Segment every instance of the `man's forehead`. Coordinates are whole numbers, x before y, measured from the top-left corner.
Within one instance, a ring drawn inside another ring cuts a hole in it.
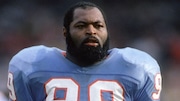
[[[86,8],[76,8],[74,12],[73,20],[77,20],[86,21],[90,20],[90,22],[103,22],[104,20],[104,18],[101,12],[98,8],[94,7],[90,7]]]

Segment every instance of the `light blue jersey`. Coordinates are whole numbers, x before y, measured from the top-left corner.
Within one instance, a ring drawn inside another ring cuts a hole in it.
[[[152,57],[145,53],[141,51],[135,49],[129,48],[118,49],[116,48],[109,50],[109,56],[104,60],[98,63],[88,67],[81,67],[73,63],[62,54],[66,52],[56,48],[51,48],[43,46],[35,46],[28,48],[24,49],[14,56],[10,62],[9,69],[8,81],[7,85],[10,91],[9,95],[11,100],[16,101],[161,101],[159,100],[161,89],[161,76],[160,69],[156,61]]]

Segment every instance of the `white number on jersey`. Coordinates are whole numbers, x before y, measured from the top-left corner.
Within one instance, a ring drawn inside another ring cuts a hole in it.
[[[155,86],[154,84],[155,88],[156,92],[155,91],[152,95],[152,98],[155,100],[160,98],[160,95],[162,87],[162,79],[161,74],[157,74],[155,77]]]
[[[71,101],[75,100],[73,101],[78,101],[79,96],[78,91],[79,91],[79,87],[77,83],[71,79],[64,78],[58,79],[60,78],[54,78],[52,79],[45,84],[45,86],[46,94],[48,95],[46,99],[46,101],[58,101],[56,100],[61,101]],[[55,94],[57,89],[58,91],[59,89],[67,91],[65,93],[67,94],[65,94],[66,96],[62,99],[58,99],[54,98],[56,94]]]
[[[8,73],[8,79],[7,86],[10,91],[9,92],[9,96],[11,100],[15,101],[16,99],[16,97],[14,88],[13,79],[13,74],[12,73]]]
[[[75,80],[68,78],[55,78],[50,80],[45,84],[46,92],[47,96],[46,101],[79,101],[80,88],[79,84],[75,82]],[[88,90],[88,100],[91,101],[104,101],[102,96],[101,96],[103,92],[110,92],[110,93],[112,97],[111,101],[123,101],[124,99],[124,91],[122,87],[119,83],[115,81],[98,80],[89,85]],[[58,99],[54,98],[55,92],[56,94],[56,89],[65,89],[66,92],[65,96],[66,94],[65,98],[61,99]],[[66,90],[67,89],[69,90]]]

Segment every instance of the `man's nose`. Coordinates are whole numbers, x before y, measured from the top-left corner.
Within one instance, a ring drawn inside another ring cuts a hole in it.
[[[96,31],[94,30],[96,30],[93,25],[88,25],[87,29],[86,30],[86,34],[90,35],[95,34],[96,34]]]

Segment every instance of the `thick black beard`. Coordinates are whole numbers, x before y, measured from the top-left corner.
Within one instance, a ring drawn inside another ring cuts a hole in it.
[[[84,45],[83,43],[79,46],[81,47],[77,47],[71,37],[69,33],[67,37],[66,36],[67,51],[69,54],[79,61],[87,65],[90,65],[95,63],[101,60],[106,57],[108,53],[107,52],[109,48],[109,36],[107,39],[102,48],[101,47],[99,44],[97,47],[96,47]]]

